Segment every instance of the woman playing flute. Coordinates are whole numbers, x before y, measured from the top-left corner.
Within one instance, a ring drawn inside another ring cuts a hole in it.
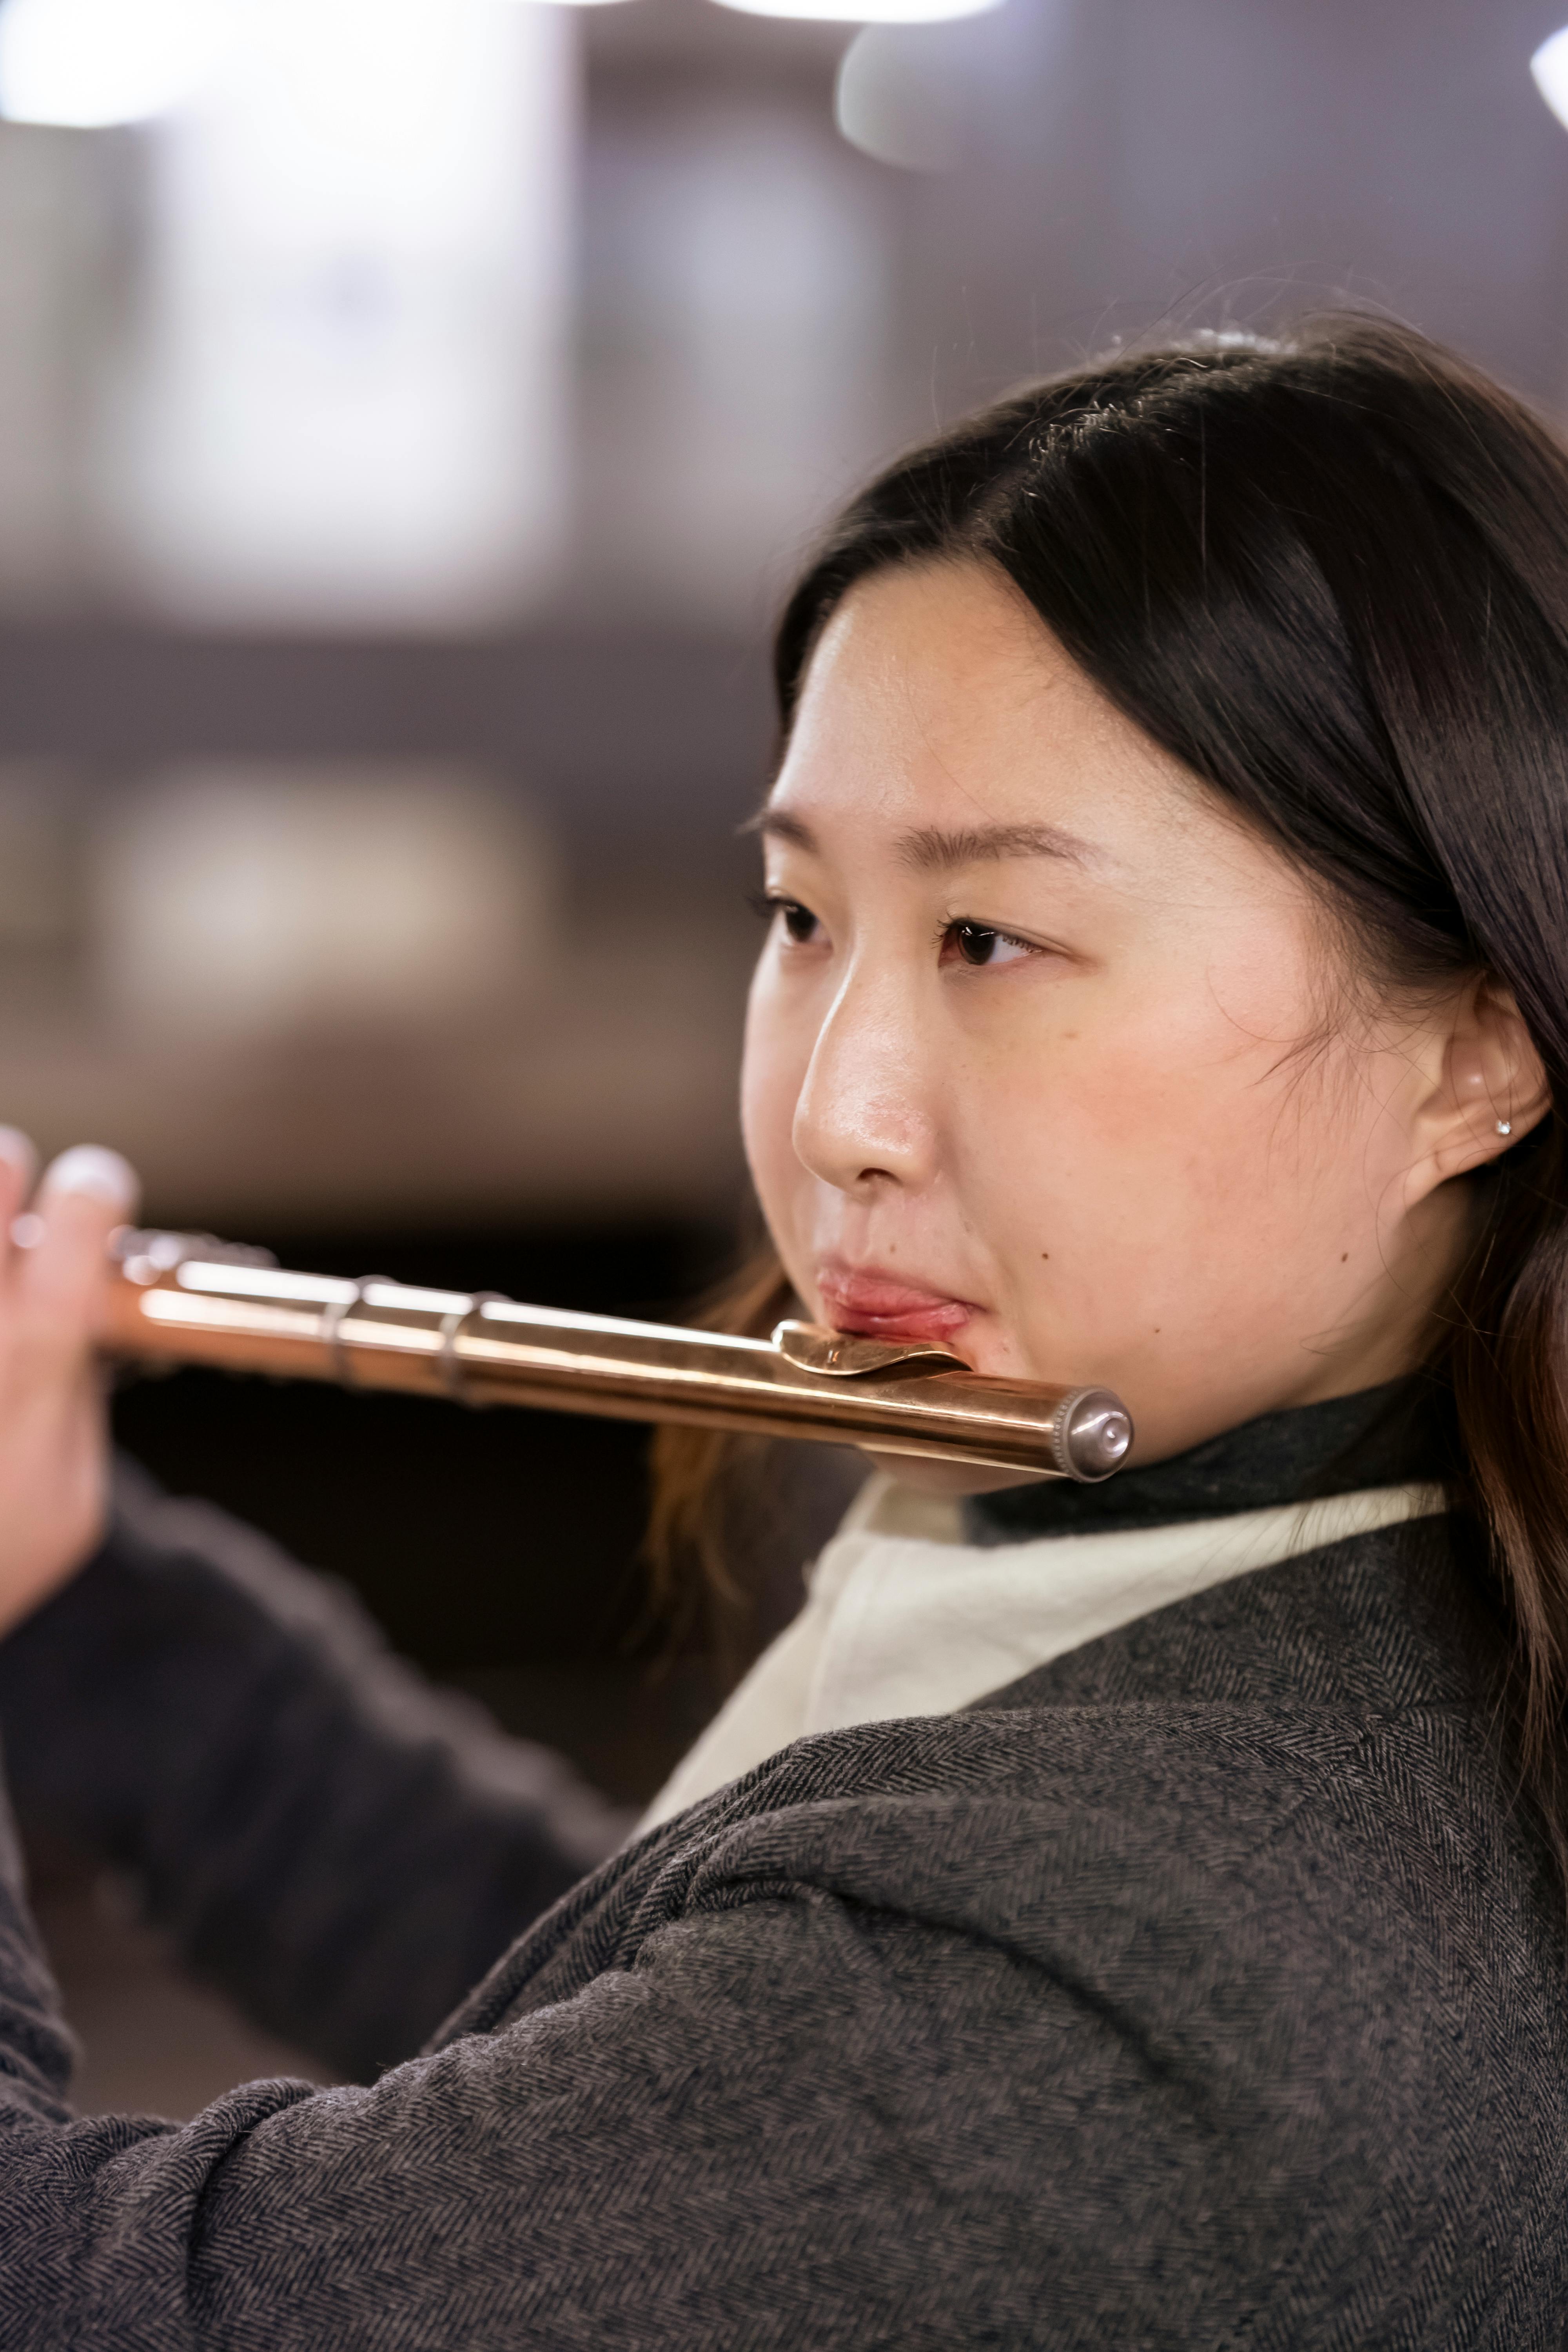
[[[1236,340],[1120,359],[1015,394],[898,463],[850,506],[792,598],[777,642],[784,751],[761,823],[768,919],[745,1040],[745,1142],[781,1274],[805,1315],[852,1333],[940,1339],[976,1370],[1112,1386],[1137,1423],[1133,1465],[1110,1483],[934,1491],[911,1466],[875,1477],[816,1567],[807,1601],[634,1832],[558,1766],[461,1717],[384,1656],[344,1604],[215,1516],[137,1493],[108,1510],[92,1349],[106,1235],[131,1207],[112,1160],[67,1156],[38,1190],[37,1245],[5,1257],[0,1337],[0,1707],[16,1793],[134,1872],[195,1963],[364,2087],[253,2083],[186,2124],[72,2116],[69,2042],[9,1849],[0,1876],[0,2339],[9,2347],[1548,2347],[1567,2333],[1568,1166],[1568,458],[1518,402],[1408,331],[1342,320],[1274,346]],[[11,1149],[0,1223],[23,1208],[27,1174]]]

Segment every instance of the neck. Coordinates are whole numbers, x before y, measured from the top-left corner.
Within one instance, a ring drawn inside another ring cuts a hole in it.
[[[1400,1205],[1398,1217],[1380,1223],[1377,1241],[1381,1273],[1372,1289],[1353,1305],[1340,1326],[1308,1343],[1311,1353],[1299,1381],[1259,1410],[1282,1410],[1358,1394],[1412,1374],[1429,1360],[1441,1308],[1476,1238],[1477,1220],[1474,1189],[1461,1179],[1436,1187],[1418,1202]]]

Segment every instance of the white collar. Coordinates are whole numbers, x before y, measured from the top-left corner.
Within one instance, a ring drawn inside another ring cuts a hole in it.
[[[1384,1487],[1200,1520],[979,1547],[963,1542],[956,1505],[937,1503],[879,1476],[869,1481],[810,1574],[804,1609],[758,1661],[660,1790],[639,1826],[646,1829],[722,1786],[797,1738],[859,1724],[953,1711],[1120,1626],[1247,1572],[1447,1507],[1441,1488],[1419,1484]]]

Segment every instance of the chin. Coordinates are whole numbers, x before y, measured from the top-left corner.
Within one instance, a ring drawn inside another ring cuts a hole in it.
[[[882,1453],[868,1448],[859,1449],[872,1467],[914,1491],[940,1496],[962,1496],[1044,1483],[1050,1473],[1030,1474]]]

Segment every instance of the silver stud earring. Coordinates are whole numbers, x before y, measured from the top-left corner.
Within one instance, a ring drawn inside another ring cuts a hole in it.
[[[1500,1119],[1496,1123],[1496,1131],[1500,1136],[1506,1137],[1510,1136],[1511,1132],[1511,1121]]]

